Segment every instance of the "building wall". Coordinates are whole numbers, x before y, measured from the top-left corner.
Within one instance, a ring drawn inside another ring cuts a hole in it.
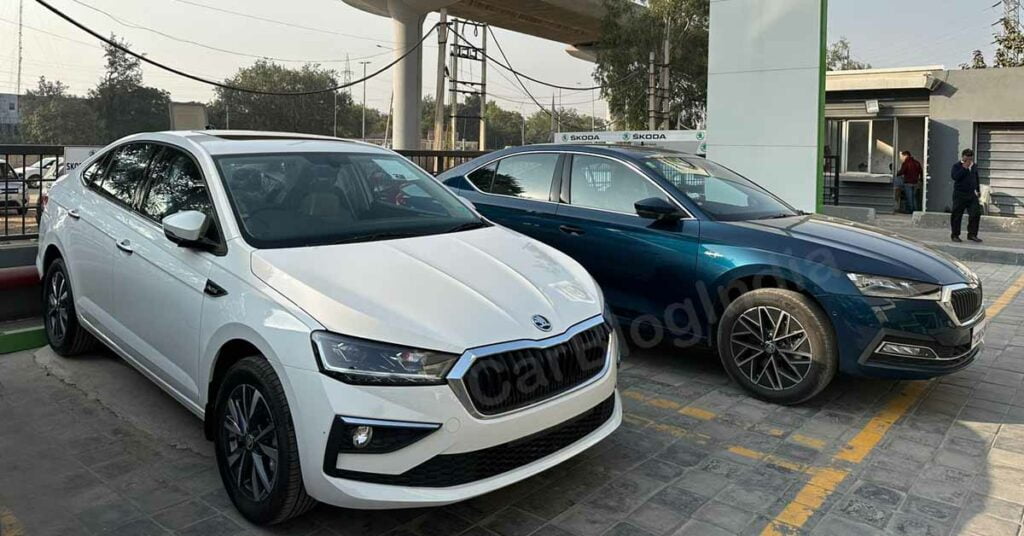
[[[824,0],[711,0],[708,100],[708,156],[765,186],[799,209],[815,212],[818,201],[818,180],[820,169],[819,129],[823,128],[823,68],[822,64]]]
[[[975,127],[977,123],[992,122],[1024,122],[1024,68],[1013,68],[947,71],[938,72],[935,76],[942,82],[932,93],[930,100],[929,153],[929,175],[927,207],[929,211],[947,211],[951,203],[952,187],[950,169],[959,159],[960,152],[965,148],[976,148]]]

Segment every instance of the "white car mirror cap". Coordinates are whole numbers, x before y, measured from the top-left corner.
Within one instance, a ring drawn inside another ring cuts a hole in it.
[[[195,242],[201,239],[206,232],[210,224],[210,219],[208,215],[199,211],[189,210],[172,214],[166,217],[162,221],[162,228],[167,236],[182,242]]]

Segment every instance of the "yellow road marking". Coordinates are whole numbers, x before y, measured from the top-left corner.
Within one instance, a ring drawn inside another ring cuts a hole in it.
[[[687,406],[678,410],[678,413],[702,420],[711,420],[717,417],[715,413],[695,407]]]
[[[891,427],[915,402],[928,386],[928,382],[913,382],[904,389],[881,410],[876,416],[871,419],[859,433],[846,444],[841,452],[835,456],[835,459],[856,463],[860,463],[881,440]]]
[[[8,508],[0,506],[0,535],[7,536],[24,536],[24,530],[20,522]]]
[[[1024,275],[1022,275],[1001,295],[992,303],[986,311],[987,316],[991,319],[998,315],[1005,307],[1011,303],[1024,288]]]
[[[818,469],[808,465],[795,462],[786,459],[772,454],[763,453],[741,446],[732,446],[727,449],[727,451],[740,456],[761,461],[784,468],[791,471],[805,473],[813,476],[817,473]]]
[[[848,471],[838,468],[825,468],[817,470],[807,484],[799,491],[797,495],[762,531],[762,536],[781,536],[792,534],[802,527],[836,489],[848,475]],[[894,423],[910,408],[927,388],[929,382],[915,382],[907,386],[892,400],[852,439],[833,457],[833,461],[843,461],[853,463],[860,463],[874,449]],[[988,318],[993,319],[1005,309],[1024,289],[1024,275],[1022,275],[995,300],[986,311]]]
[[[818,450],[822,450],[828,442],[823,440],[799,434],[792,434],[789,439],[798,444]]]

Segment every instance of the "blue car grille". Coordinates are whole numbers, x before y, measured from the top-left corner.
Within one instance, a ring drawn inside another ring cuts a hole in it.
[[[469,369],[463,381],[476,410],[484,415],[495,415],[515,410],[552,397],[569,390],[593,378],[604,368],[611,330],[608,324],[604,323],[576,335],[567,342],[547,348],[529,348],[480,357]]]
[[[976,316],[982,305],[982,290],[980,286],[976,288],[966,288],[953,291],[951,297],[951,303],[959,321],[964,322],[969,320]]]

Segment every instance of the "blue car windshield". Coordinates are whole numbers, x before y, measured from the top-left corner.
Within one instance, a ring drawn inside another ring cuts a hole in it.
[[[371,241],[454,232],[489,226],[444,187],[414,165],[397,156],[385,154],[338,153],[294,153],[226,155],[214,158],[246,242],[257,248],[284,248]]]
[[[798,211],[751,181],[723,167],[703,158],[680,155],[663,154],[647,157],[644,161],[646,166],[659,174],[702,209],[709,217],[721,221],[739,221],[787,217],[799,215]]]

